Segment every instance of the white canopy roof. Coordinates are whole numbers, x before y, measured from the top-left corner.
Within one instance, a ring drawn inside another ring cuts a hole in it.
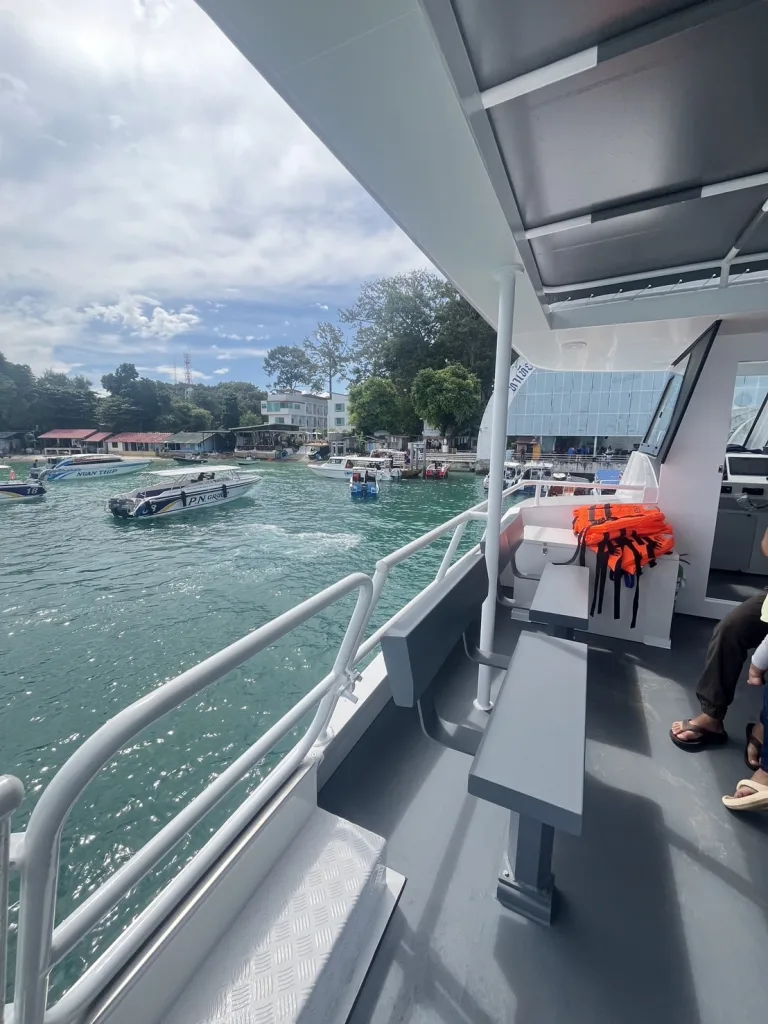
[[[493,325],[498,312],[494,273],[503,265],[523,263],[515,313],[515,348],[537,366],[573,369],[656,369],[665,367],[716,318],[768,310],[768,272],[758,250],[768,243],[762,208],[768,197],[768,152],[759,97],[768,79],[761,43],[768,35],[768,5],[741,0],[626,0],[613,6],[590,0],[350,0],[197,0],[235,44],[412,239]]]

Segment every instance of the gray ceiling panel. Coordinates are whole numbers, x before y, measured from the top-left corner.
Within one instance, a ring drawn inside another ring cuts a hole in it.
[[[768,252],[768,215],[761,222],[754,232],[750,234],[748,241],[744,246],[742,252],[745,254],[763,253]]]
[[[532,3],[527,0],[454,0],[453,6],[473,64],[480,90],[486,89],[543,66],[671,13],[695,5],[689,0],[538,0]]]
[[[590,226],[541,237],[531,243],[545,286],[559,286],[631,274],[639,274],[674,266],[723,259],[739,233],[768,195],[767,188],[753,188],[594,223]]]
[[[765,58],[765,43],[768,38],[768,4],[760,4],[607,63],[581,75],[491,109],[490,115],[525,224],[529,227],[565,218],[644,195],[710,183],[768,170],[768,133],[765,113],[768,108],[768,62]]]

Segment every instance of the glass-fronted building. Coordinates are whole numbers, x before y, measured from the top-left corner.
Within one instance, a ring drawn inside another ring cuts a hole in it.
[[[590,445],[598,438],[598,446],[630,449],[642,439],[668,377],[668,372],[567,372],[536,370],[520,389],[510,407],[508,422],[508,435],[512,438],[536,438],[541,440],[544,451],[551,451],[571,443]]]

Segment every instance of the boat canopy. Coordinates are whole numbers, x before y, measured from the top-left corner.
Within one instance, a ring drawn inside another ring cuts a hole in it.
[[[512,263],[522,265],[515,302],[515,349],[536,366],[576,370],[649,370],[667,367],[717,318],[766,311],[768,303],[768,142],[761,99],[768,90],[768,4],[734,0],[623,0],[621,4],[575,3],[571,0],[425,0],[421,2],[336,0],[318,15],[317,0],[197,0],[237,47],[429,258],[492,325],[498,326],[497,270]]]

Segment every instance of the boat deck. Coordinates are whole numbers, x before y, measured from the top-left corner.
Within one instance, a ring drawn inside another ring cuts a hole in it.
[[[742,686],[727,721],[732,743],[698,755],[679,751],[668,739],[670,722],[696,712],[695,686],[713,622],[678,616],[670,652],[596,637],[590,643],[584,829],[581,838],[557,834],[553,866],[561,897],[558,918],[549,929],[506,912],[494,899],[509,814],[467,794],[468,757],[439,746],[421,734],[415,714],[389,704],[320,793],[321,805],[387,838],[389,865],[407,876],[406,886],[351,1016],[350,1024],[548,1024],[576,1020],[605,1024],[753,1022],[763,1016],[761,953],[768,943],[768,816],[732,816],[719,801],[747,771],[742,760],[744,725],[759,714],[759,694]],[[447,716],[470,708],[476,669],[457,657],[447,670],[441,706]],[[519,628],[501,613],[497,650],[511,651]],[[557,735],[541,736],[557,760]]]

